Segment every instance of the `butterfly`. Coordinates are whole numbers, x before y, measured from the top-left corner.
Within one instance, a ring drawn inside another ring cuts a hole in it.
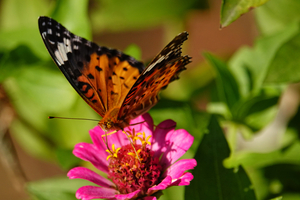
[[[38,20],[40,33],[45,45],[54,61],[59,68],[73,87],[78,93],[102,118],[98,124],[104,131],[122,130],[129,125],[130,120],[135,118],[145,113],[158,102],[158,93],[171,82],[177,79],[180,72],[186,69],[186,65],[191,62],[191,57],[181,55],[181,46],[188,36],[188,32],[183,32],[176,36],[150,63],[146,68],[141,61],[140,62],[116,49],[111,49],[104,47],[73,34],[55,20],[41,15]]]

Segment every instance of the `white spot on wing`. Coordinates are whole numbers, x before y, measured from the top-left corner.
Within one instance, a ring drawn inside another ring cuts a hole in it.
[[[89,41],[87,41],[86,45],[90,47],[91,47],[91,42]]]
[[[55,42],[50,40],[47,41],[53,45],[55,44]]]
[[[63,41],[66,47],[66,51],[68,52],[72,52],[71,45],[71,43],[69,39],[65,38],[64,37]]]
[[[81,38],[79,36],[75,35],[76,36],[72,39],[75,41],[81,42]]]
[[[64,33],[66,35],[70,37],[70,35],[69,31],[65,30]]]
[[[48,29],[47,31],[50,36],[52,33],[52,29]]]
[[[47,33],[46,32],[42,32],[41,34],[44,39],[45,39]]]
[[[68,60],[67,55],[65,49],[65,44],[61,43],[58,43],[57,46],[59,52],[61,56],[60,57],[60,58],[63,64],[63,61],[67,61]]]
[[[158,64],[158,63],[162,62],[165,58],[164,56],[161,56],[156,62],[152,64],[148,67],[147,68],[143,73],[143,75],[152,70],[152,68]]]
[[[57,50],[56,49],[54,53],[55,55],[55,59],[58,65],[61,66],[63,64],[63,60],[62,59],[59,51]]]

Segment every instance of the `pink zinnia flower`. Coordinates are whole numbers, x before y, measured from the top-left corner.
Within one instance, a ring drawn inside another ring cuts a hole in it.
[[[132,119],[131,124],[142,123],[128,127],[124,130],[129,136],[132,141],[130,144],[128,137],[121,130],[115,133],[107,136],[109,151],[101,137],[105,134],[99,126],[89,131],[94,144],[84,143],[80,143],[76,145],[73,152],[75,156],[92,163],[97,169],[107,173],[109,180],[86,168],[82,167],[78,167],[71,169],[68,173],[68,177],[72,179],[76,178],[85,179],[94,183],[99,186],[84,186],[78,189],[76,193],[76,197],[83,200],[96,199],[114,199],[118,200],[133,199],[155,200],[161,195],[160,191],[172,186],[177,186],[188,185],[193,178],[192,174],[186,171],[194,168],[197,164],[195,159],[184,159],[177,161],[192,145],[194,138],[186,131],[182,129],[175,130],[176,123],[171,120],[164,121],[157,126],[154,131],[153,121],[149,114],[145,114],[133,120]]]

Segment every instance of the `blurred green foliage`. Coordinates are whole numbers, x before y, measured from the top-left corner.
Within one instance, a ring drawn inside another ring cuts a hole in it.
[[[220,197],[224,197],[227,199],[235,200],[246,199],[255,199],[255,194],[253,190],[253,186],[250,181],[246,173],[242,167],[226,169],[223,165],[223,160],[229,156],[230,150],[228,146],[222,130],[215,117],[216,116],[212,116],[207,128],[208,130],[203,138],[195,156],[195,158],[199,164],[194,171],[195,178],[192,184],[186,188],[185,199],[220,199]]]
[[[223,0],[222,3],[221,13],[221,17],[220,24],[221,22],[221,27],[225,27],[227,26],[237,19],[242,15],[246,13],[255,8],[264,4],[270,0],[246,0],[248,1],[242,0]]]
[[[191,149],[184,157],[191,158],[196,154],[198,165],[194,172],[195,178],[185,196],[183,187],[167,189],[161,199],[213,199],[233,199],[232,195],[239,199],[276,199],[293,200],[300,199],[299,185],[300,147],[299,109],[295,110],[296,115],[288,122],[275,123],[279,128],[273,130],[271,135],[259,141],[256,145],[262,149],[274,139],[269,150],[246,149],[240,152],[240,138],[253,139],[264,132],[281,113],[278,101],[290,83],[300,82],[299,58],[300,52],[299,1],[295,0],[250,1],[246,3],[237,0],[227,1],[223,0],[220,26],[227,26],[251,8],[259,6],[254,12],[260,33],[253,47],[241,47],[226,63],[210,53],[203,54],[210,65],[197,63],[182,76],[180,81],[172,83],[163,94],[160,101],[150,112],[156,124],[166,119],[170,118],[177,122],[177,128],[184,128],[194,135],[195,141]],[[192,10],[206,8],[207,2],[196,0],[181,1],[177,0],[143,1],[132,0],[124,1],[92,0],[75,1],[69,0],[45,1],[37,0],[2,0],[0,10],[0,86],[15,111],[16,115],[10,127],[10,131],[15,139],[30,153],[39,158],[58,163],[66,170],[83,163],[72,155],[73,146],[79,142],[90,142],[88,130],[95,126],[95,122],[75,122],[71,120],[47,120],[48,115],[99,119],[96,113],[81,99],[51,60],[39,34],[37,23],[38,17],[44,15],[52,17],[77,34],[88,39],[92,38],[92,26],[94,32],[136,30],[163,24],[169,29],[176,29],[184,25],[186,16]],[[79,180],[69,180],[65,178],[57,178],[27,184],[28,191],[38,199],[75,199],[75,190],[87,182]],[[142,56],[139,48],[133,44],[124,51],[138,59]],[[206,111],[200,110],[197,103],[204,97],[208,100]],[[215,197],[215,190],[224,191]],[[217,180],[222,180],[217,188]],[[208,179],[216,180],[208,183]],[[228,186],[232,187],[231,193]],[[223,137],[225,133],[227,140]]]

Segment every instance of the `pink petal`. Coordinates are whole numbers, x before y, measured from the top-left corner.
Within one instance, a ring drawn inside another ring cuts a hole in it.
[[[173,132],[168,132],[167,136],[166,137],[166,145],[167,149],[164,153],[161,159],[161,163],[164,171],[167,168],[177,160],[189,149],[193,142],[194,138],[193,136],[189,134],[186,130],[182,129],[178,129],[180,130],[176,130]]]
[[[76,145],[75,146],[73,152],[74,155],[79,158],[86,161],[90,162],[98,169],[106,173],[108,173],[108,162],[106,159],[106,157],[102,156],[100,151],[99,151],[95,145],[86,143],[80,143]]]
[[[197,164],[196,160],[194,159],[184,159],[180,160],[175,163],[168,168],[167,169],[162,176],[163,177],[167,176],[171,176],[173,180],[176,179],[180,178],[184,173],[187,170],[193,169]]]
[[[151,135],[152,137],[153,129],[153,120],[149,114],[147,113],[140,116],[130,121],[130,124],[135,124],[137,125],[131,125],[123,129],[126,131],[130,131],[131,133],[134,128],[136,133],[140,133],[145,132],[145,136],[147,137]],[[152,142],[152,138],[151,137],[149,141]],[[136,124],[137,122],[138,124]],[[142,122],[144,123],[141,123]]]
[[[155,157],[159,157],[161,154],[167,150],[166,147],[166,137],[168,133],[172,134],[173,133],[177,123],[172,120],[166,120],[162,122],[156,127],[156,128],[153,134],[153,140],[151,148],[155,153],[154,155]]]
[[[124,200],[131,199],[135,197],[139,194],[140,190],[137,190],[131,193],[125,194],[119,194],[115,195],[115,198],[119,200]]]
[[[93,144],[98,148],[99,152],[100,154],[101,152],[101,156],[107,157],[108,155],[108,154],[105,150],[107,149],[105,144],[102,139],[101,136],[105,134],[105,132],[98,126],[96,126],[96,127],[92,129],[89,131]]]
[[[170,187],[173,186],[182,186],[189,185],[191,180],[195,177],[191,174],[193,173],[188,172],[186,173],[181,177],[175,181],[170,185]]]
[[[164,179],[163,179],[161,183],[160,183],[156,186],[152,187],[148,189],[147,194],[153,194],[153,192],[155,192],[159,190],[163,190],[167,188],[172,182],[172,178],[169,176],[168,176]]]
[[[105,152],[106,153],[105,151],[107,148],[106,144],[103,142],[107,140],[106,139],[105,132],[98,126],[89,131],[90,134],[93,142],[97,147],[100,150]],[[117,148],[127,144],[127,143],[129,144],[128,140],[124,133],[121,131],[119,131],[115,133],[109,132],[107,133],[108,145],[110,149],[112,146],[112,144],[115,144],[116,149]],[[107,157],[108,153],[106,156]]]
[[[109,135],[107,136],[109,148],[110,147],[113,145],[111,144],[115,144],[115,146],[116,148],[121,147],[125,145],[130,144],[130,143],[127,138],[125,134],[120,130],[118,132],[110,134],[108,133]]]
[[[79,188],[76,193],[76,198],[79,199],[85,200],[96,199],[101,199],[114,198],[117,192],[115,189],[99,187],[95,186],[84,186],[80,188]]]
[[[67,176],[71,179],[77,179],[75,178],[84,179],[90,181],[100,186],[110,188],[116,187],[114,186],[116,185],[107,179],[103,177],[89,169],[82,167],[75,167],[68,172]]]
[[[143,200],[157,200],[157,198],[153,196],[146,196],[148,197],[144,197]]]

